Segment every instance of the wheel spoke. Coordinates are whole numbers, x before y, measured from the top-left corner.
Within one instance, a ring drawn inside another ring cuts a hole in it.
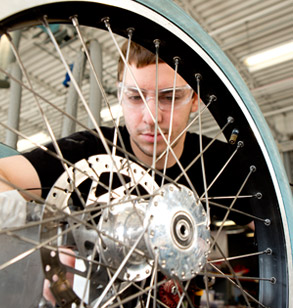
[[[60,172],[42,183],[56,183],[51,187],[22,187],[2,178],[0,180],[33,201],[27,205],[27,217],[31,209],[38,213],[34,219],[27,218],[24,225],[0,229],[0,236],[23,242],[26,248],[13,254],[8,261],[1,259],[0,274],[29,259],[37,250],[41,256],[43,269],[59,305],[66,307],[74,303],[76,307],[170,307],[162,295],[170,281],[173,287],[171,294],[174,307],[194,307],[193,289],[205,289],[208,308],[214,304],[208,299],[213,280],[227,280],[229,287],[234,287],[247,307],[286,306],[289,282],[293,275],[286,270],[291,265],[288,250],[287,205],[283,206],[279,181],[278,167],[271,158],[275,156],[268,149],[266,134],[262,134],[262,121],[250,106],[250,97],[227,63],[221,60],[221,52],[214,52],[208,40],[202,40],[200,32],[182,28],[172,21],[178,17],[165,18],[155,7],[149,8],[145,1],[126,1],[122,0],[112,5],[101,3],[83,2],[84,7],[96,8],[94,15],[89,8],[85,14],[78,1],[67,5],[67,1],[35,7],[33,15],[42,23],[48,44],[45,49],[39,42],[34,45],[58,62],[69,76],[71,89],[76,92],[83,115],[74,116],[63,110],[61,101],[66,91],[56,90],[53,98],[38,89],[35,82],[54,90],[51,83],[28,70],[29,61],[21,48],[17,49],[6,30],[21,26],[16,19],[30,18],[25,11],[13,18],[1,21],[0,31],[10,40],[14,56],[26,80],[22,81],[2,67],[0,71],[32,97],[39,118],[52,140],[50,145],[45,146],[32,140],[29,133],[1,122],[3,128],[30,142],[43,155],[63,166]],[[99,77],[88,43],[93,38],[99,41],[108,60],[110,53],[118,54],[124,64],[118,78],[124,88],[129,79],[141,97],[140,104],[152,122],[154,142],[148,153],[148,164],[134,155],[133,140],[127,125],[124,132],[122,110],[127,110],[122,91],[114,100],[114,89],[109,84],[115,83],[115,78],[108,79],[108,72]],[[94,116],[87,99],[88,88],[75,77],[68,64],[71,54],[67,53],[70,42],[62,44],[51,26],[50,22],[67,23],[74,32],[74,50],[81,48],[88,64],[85,69],[87,78],[89,69],[108,113],[113,130],[106,130]],[[97,150],[90,150],[82,160],[69,157],[53,121],[47,114],[47,108],[59,116],[71,121],[96,143]],[[153,51],[155,72],[151,89],[145,87],[136,75],[131,58],[133,40]],[[177,85],[181,77],[195,92],[198,110],[177,129]],[[257,245],[234,254],[229,245],[226,251],[221,245],[221,238],[229,234],[230,228],[224,225],[231,219],[234,224],[231,232],[249,232],[248,227],[239,227],[254,221],[255,230],[251,230]],[[162,60],[170,65],[175,74],[168,81],[170,95],[167,110],[169,123],[162,125],[159,121],[161,113],[167,115],[160,102],[162,92],[159,71]],[[70,273],[84,279],[80,296],[76,294],[65,274]],[[251,260],[257,263],[257,273],[239,274],[233,264],[244,265]],[[194,142],[187,150],[194,150],[193,156],[176,156],[181,140]],[[213,137],[204,136],[206,131],[215,131],[208,128],[210,115],[219,125]],[[82,263],[83,269],[61,262],[62,255]],[[40,232],[38,240],[32,239],[26,234],[39,226]],[[126,36],[126,50],[120,47],[118,35]],[[97,34],[86,26],[100,27],[105,34]],[[38,21],[23,20],[26,27],[35,26]],[[143,94],[146,90],[154,94],[152,103]],[[251,176],[255,170],[252,163],[257,165],[261,172]],[[36,30],[27,28],[30,36],[36,36]],[[38,189],[42,189],[42,198],[33,193]],[[91,124],[84,125],[84,115],[90,119]],[[118,116],[113,111],[114,105],[119,107]],[[58,5],[65,6],[57,15]],[[212,156],[211,152],[224,149]],[[68,246],[73,252],[63,251]],[[228,143],[219,141],[223,136]],[[214,103],[218,98],[222,104]],[[168,162],[175,162],[170,168]]]

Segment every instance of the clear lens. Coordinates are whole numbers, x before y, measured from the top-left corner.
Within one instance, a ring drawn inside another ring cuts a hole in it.
[[[171,110],[173,97],[174,95],[174,108],[176,109],[187,103],[191,100],[193,92],[192,88],[188,85],[183,86],[175,88],[175,94],[172,88],[168,88],[159,90],[158,92],[159,108],[162,110]],[[144,108],[144,104],[143,99],[140,94],[137,88],[125,85],[124,86],[121,82],[118,87],[119,98],[122,91],[122,100],[124,104],[131,108]],[[141,92],[147,102],[151,98],[156,99],[156,91],[148,91],[141,88]]]

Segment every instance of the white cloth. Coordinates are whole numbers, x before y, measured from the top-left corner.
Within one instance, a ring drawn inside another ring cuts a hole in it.
[[[27,202],[21,195],[17,190],[9,190],[11,191],[0,192],[0,229],[11,227],[17,227],[25,224],[26,220],[27,210],[26,211],[27,206]]]

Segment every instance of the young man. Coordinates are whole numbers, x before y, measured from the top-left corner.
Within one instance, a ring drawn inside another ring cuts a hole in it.
[[[174,153],[184,168],[190,163],[199,152],[199,139],[198,135],[184,132],[180,137],[176,139],[184,130],[187,125],[190,114],[197,110],[197,95],[187,84],[181,76],[177,75],[175,101],[173,115],[171,111],[172,92],[174,80],[174,70],[160,59],[158,66],[159,107],[156,114],[155,92],[156,88],[156,74],[155,55],[138,45],[132,43],[129,58],[129,63],[132,73],[127,69],[123,85],[122,80],[124,65],[120,58],[118,69],[118,92],[122,97],[122,106],[125,122],[125,127],[120,127],[120,131],[126,150],[131,154],[135,155],[138,160],[148,166],[152,165],[154,148],[156,139],[156,156],[158,157],[167,149],[166,140],[170,137],[170,143],[176,140],[172,147],[173,153],[169,152],[167,166],[167,175],[174,179],[181,174],[181,170],[175,160]],[[0,181],[0,191],[14,189],[6,183],[10,182],[15,185],[45,198],[49,190],[57,179],[64,171],[63,165],[54,157],[39,148],[28,153],[6,158],[0,160],[0,174],[7,182]],[[89,131],[76,133],[58,141],[63,157],[73,163],[96,154],[105,153],[104,147],[101,141]],[[206,151],[204,155],[207,175],[207,183],[211,182],[228,158],[234,148],[230,147],[226,144],[216,141],[210,149]],[[200,196],[204,192],[200,159],[192,166],[187,173]],[[101,128],[106,139],[113,142],[114,128]],[[136,82],[145,96],[148,108],[144,104],[135,87]],[[156,164],[156,169],[162,170],[164,166],[165,155]],[[189,186],[186,177],[181,176],[179,183]],[[210,139],[203,137],[203,147],[209,143]],[[158,128],[156,137],[154,118],[157,118]],[[48,147],[51,151],[56,151],[51,143]],[[125,156],[123,152],[118,150],[117,155]],[[126,43],[122,49],[126,54]],[[172,129],[170,129],[170,120],[172,116]],[[118,146],[122,147],[121,142],[118,140]]]
[[[120,58],[118,69],[118,96],[122,98],[122,108],[126,126],[119,128],[123,143],[118,139],[117,156],[125,156],[123,147],[144,166],[151,166],[153,162],[154,147],[156,147],[155,155],[162,158],[156,162],[156,169],[163,170],[165,161],[166,140],[170,139],[173,151],[168,154],[166,175],[173,180],[182,175],[182,171],[178,165],[173,154],[174,153],[184,168],[188,167],[200,151],[200,140],[198,135],[184,132],[189,120],[190,114],[197,110],[198,97],[181,76],[177,75],[176,84],[176,90],[173,114],[171,108],[174,77],[174,70],[160,59],[158,66],[158,82],[156,86],[156,56],[139,45],[132,43],[129,56],[129,65],[132,73],[128,69],[123,79],[124,71],[124,65]],[[6,180],[23,189],[30,189],[30,193],[46,198],[47,193],[64,170],[63,166],[58,159],[40,149],[36,149],[28,153],[6,158],[0,160],[0,176]],[[58,143],[64,158],[73,163],[96,154],[102,154],[106,152],[101,140],[90,131],[82,131],[62,139]],[[207,186],[211,183],[236,148],[224,143],[215,140],[212,147],[204,153]],[[204,192],[204,188],[201,163],[200,159],[187,170],[187,176],[181,176],[178,182],[189,187],[189,179],[200,197]],[[221,176],[222,180],[231,176],[229,185],[214,185],[209,189],[210,196],[225,196],[235,195],[239,186],[231,175],[236,171],[228,167]],[[101,129],[106,139],[112,142],[114,135],[114,129],[105,127]],[[211,214],[222,218],[226,212],[216,208],[211,208]],[[0,190],[9,190],[14,189],[5,182],[0,182]],[[137,90],[136,83],[144,95],[148,107],[146,107]],[[203,148],[209,143],[210,139],[203,137]],[[156,181],[160,186],[161,180],[160,175],[156,175]],[[158,110],[156,106],[156,87],[158,91]],[[54,146],[50,143],[47,147],[54,152]],[[126,43],[122,49],[126,55]],[[156,117],[159,128],[153,122]],[[241,223],[246,223],[245,219],[241,218]]]

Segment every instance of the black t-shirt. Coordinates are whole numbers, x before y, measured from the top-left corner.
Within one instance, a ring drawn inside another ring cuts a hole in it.
[[[58,144],[65,159],[73,163],[93,155],[106,153],[103,143],[96,135],[89,131],[81,131],[73,134],[58,141]],[[63,166],[59,160],[41,149],[36,149],[23,155],[32,163],[38,174],[41,182],[42,190],[42,196],[45,198],[49,190],[58,178],[64,171]],[[208,197],[231,196],[235,196],[244,180],[244,177],[235,166],[241,162],[241,155],[236,155],[220,175],[208,192]],[[205,172],[207,187],[213,181],[225,164],[235,150],[235,146],[230,145],[221,141],[215,140],[209,148],[203,154]],[[199,141],[199,135],[187,132],[185,140],[183,153],[180,158],[180,162],[185,169],[200,152]],[[199,196],[203,195],[204,187],[202,172],[201,159],[199,158],[187,172],[188,176]],[[130,143],[129,133],[125,127],[120,127],[120,133],[125,147],[131,158],[133,154]],[[166,175],[172,179],[176,179],[182,172],[178,165],[178,163],[167,169]],[[241,224],[247,224],[251,219],[242,215],[231,212],[229,217]],[[113,140],[114,128],[102,127],[101,129],[105,138],[110,141],[109,147],[111,151],[111,143]],[[220,219],[225,215],[226,211],[221,209],[218,206],[210,205],[211,215]],[[249,207],[249,202],[239,199],[233,207],[246,212],[250,212]],[[218,203],[228,207],[233,199],[222,199]],[[116,155],[125,157],[119,140]],[[211,139],[203,136],[202,143],[204,148],[208,145]],[[178,183],[189,186],[185,176],[181,176]],[[55,153],[53,144],[48,144],[47,148]],[[161,178],[157,174],[156,181],[160,186]]]

